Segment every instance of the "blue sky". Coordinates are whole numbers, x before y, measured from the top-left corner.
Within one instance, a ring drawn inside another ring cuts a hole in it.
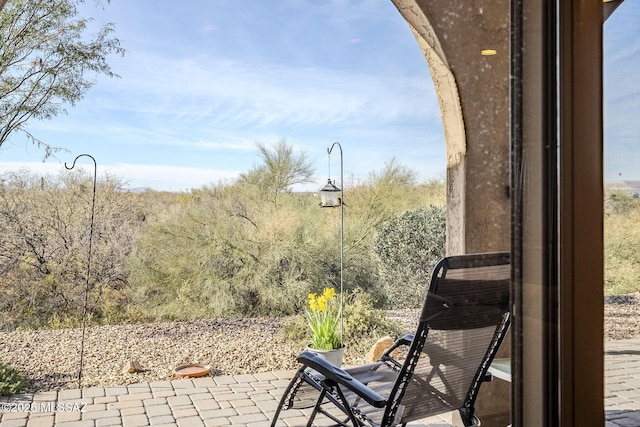
[[[640,13],[640,0],[626,0],[605,23],[604,32],[604,90],[605,164],[605,181],[626,180],[640,180]]]
[[[424,179],[445,177],[445,153],[440,116],[428,68],[406,23],[389,0],[314,1],[310,0],[221,0],[176,2],[172,0],[114,0],[102,10],[88,1],[83,10],[101,22],[113,22],[127,55],[109,60],[120,79],[101,78],[77,106],[50,121],[30,122],[29,131],[49,143],[70,150],[41,164],[42,153],[17,135],[0,149],[0,171],[29,165],[34,170],[55,173],[80,153],[91,153],[97,160],[99,173],[108,171],[124,178],[131,187],[147,186],[160,190],[180,191],[236,177],[259,161],[256,143],[271,144],[283,139],[304,152],[316,167],[317,183],[310,187],[322,187],[328,174],[326,149],[336,140],[343,144],[345,177],[363,178],[395,156],[401,163],[419,172]],[[605,56],[615,64],[605,67],[607,102],[605,121],[607,148],[618,154],[607,155],[607,177],[640,180],[640,173],[627,150],[637,145],[640,86],[637,80],[640,57],[640,40],[634,27],[640,20],[640,1],[626,0],[605,26]],[[337,177],[339,158],[332,156],[332,177]],[[632,65],[635,73],[621,73]]]

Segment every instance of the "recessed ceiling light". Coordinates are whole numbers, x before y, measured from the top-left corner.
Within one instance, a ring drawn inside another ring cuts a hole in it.
[[[497,53],[497,51],[493,49],[485,49],[481,51],[481,55],[485,56],[489,56],[496,55]]]

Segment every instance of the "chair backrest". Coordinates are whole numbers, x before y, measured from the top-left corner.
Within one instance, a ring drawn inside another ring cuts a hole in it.
[[[471,416],[479,387],[509,325],[510,289],[510,269],[509,254],[500,252],[447,257],[438,262],[434,268],[415,337],[392,393],[393,400],[385,413],[383,425],[415,420],[434,414],[458,410]]]

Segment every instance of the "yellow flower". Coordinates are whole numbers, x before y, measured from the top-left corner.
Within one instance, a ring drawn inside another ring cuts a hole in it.
[[[318,297],[316,301],[317,301],[318,311],[325,311],[327,304],[328,300],[327,299],[324,295],[322,295]]]
[[[335,289],[333,288],[325,288],[323,292],[323,296],[327,299],[325,300],[330,300],[334,298],[336,295]]]
[[[341,317],[341,308],[337,305],[335,288],[325,288],[320,296],[314,293],[308,293],[308,309],[305,311],[308,323],[312,331],[311,344],[313,348],[326,350],[339,348],[342,344],[341,339],[341,335],[337,332],[338,323]]]
[[[318,311],[318,303],[316,294],[312,293],[311,292],[308,296],[308,303],[311,310],[315,312],[316,311]]]

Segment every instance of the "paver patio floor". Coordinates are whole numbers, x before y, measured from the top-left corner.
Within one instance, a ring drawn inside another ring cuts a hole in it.
[[[67,390],[18,395],[7,398],[0,398],[0,427],[34,427],[38,426],[85,427],[116,426],[130,427],[151,425],[156,426],[268,426],[280,398],[292,375],[293,371],[277,371],[249,375],[208,377],[117,386]],[[640,339],[607,343],[605,354],[605,403],[607,427],[628,426],[640,426]],[[289,410],[282,413],[280,426],[306,425],[306,411]],[[409,425],[416,426],[449,427],[452,418],[445,416],[426,419]],[[318,426],[332,424],[318,417]]]

